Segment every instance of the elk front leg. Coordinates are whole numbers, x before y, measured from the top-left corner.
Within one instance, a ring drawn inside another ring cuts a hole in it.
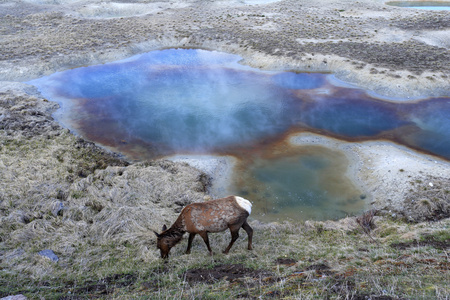
[[[188,244],[186,252],[186,254],[190,254],[190,252],[193,240],[196,234],[197,233],[190,233],[189,235]]]
[[[209,241],[208,235],[206,231],[202,232],[199,233],[199,234],[203,239],[211,256],[213,255],[213,253],[210,246]]]

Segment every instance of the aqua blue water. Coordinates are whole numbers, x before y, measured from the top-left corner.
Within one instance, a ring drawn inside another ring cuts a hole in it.
[[[311,108],[307,109],[307,112],[302,120],[311,127],[319,129],[323,129],[334,134],[349,137],[374,136],[385,131],[393,130],[407,123],[407,121],[401,118],[395,109],[391,109],[391,105],[378,102],[364,101],[367,96],[361,91],[357,92],[349,93],[342,97],[328,96],[326,100],[320,103],[316,102]]]
[[[119,141],[140,143],[155,150],[154,156],[172,152],[202,152],[221,151],[235,147],[245,147],[276,136],[294,127],[318,130],[327,134],[343,138],[373,138],[384,134],[397,142],[450,159],[450,122],[446,113],[450,109],[449,98],[429,99],[416,104],[413,113],[404,113],[411,104],[395,104],[372,98],[363,90],[331,86],[327,74],[299,74],[292,72],[266,72],[238,65],[239,56],[216,52],[188,49],[155,51],[118,62],[70,70],[32,81],[46,97],[59,102],[63,107],[60,118],[63,123],[94,140],[99,140],[112,146]],[[405,139],[402,129],[406,126],[414,126],[416,132]]]
[[[62,107],[55,117],[67,127],[84,137],[123,153],[136,160],[161,157],[172,154],[193,153],[243,153],[247,156],[266,148],[288,132],[309,131],[346,140],[386,139],[450,160],[450,97],[426,99],[412,103],[407,101],[389,102],[378,99],[360,89],[333,85],[330,74],[263,71],[240,65],[238,56],[219,52],[190,49],[170,49],[150,52],[112,63],[69,70],[27,82],[38,88],[45,97],[59,103]],[[361,209],[361,201],[357,200],[362,191],[357,190],[343,175],[345,168],[331,178],[324,175],[333,173],[329,163],[332,153],[316,149],[317,154],[301,153],[285,158],[279,157],[270,160],[258,158],[247,165],[247,174],[258,192],[252,194],[262,202],[269,201],[276,209],[267,209],[268,213],[290,212],[286,207],[297,207],[299,211],[322,218],[325,211],[337,211],[339,216]],[[335,192],[341,184],[346,189],[341,199]],[[322,212],[314,213],[309,206],[314,207]],[[245,193],[245,187],[241,186],[236,190]],[[335,160],[345,160],[337,156]]]
[[[414,124],[415,129],[411,132],[403,132],[399,138],[402,142],[418,149],[424,149],[432,153],[445,158],[448,160],[450,159],[450,99],[445,99],[443,98],[418,104],[414,104],[410,106],[405,114],[405,119]]]
[[[191,151],[204,152],[240,144],[253,143],[262,138],[279,134],[287,130],[297,119],[290,103],[295,100],[282,85],[299,85],[293,80],[279,76],[272,77],[268,73],[258,72],[241,67],[236,64],[238,58],[232,55],[196,50],[168,50],[154,52],[123,62],[70,70],[31,82],[39,87],[46,97],[59,101],[63,106],[68,102],[73,103],[70,112],[82,111],[73,115],[64,115],[61,119],[71,127],[76,120],[72,119],[88,112],[84,119],[82,127],[93,128],[103,127],[104,118],[115,120],[116,131],[121,140],[128,140],[129,136],[174,152]],[[80,129],[80,124],[74,126]]]
[[[392,6],[396,6],[410,8],[418,9],[431,10],[446,10],[446,11],[450,10],[450,2],[442,1],[393,1],[385,3]]]

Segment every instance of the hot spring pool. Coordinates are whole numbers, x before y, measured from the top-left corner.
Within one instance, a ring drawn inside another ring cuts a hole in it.
[[[350,141],[384,139],[403,144],[414,149],[450,160],[450,97],[443,97],[411,102],[390,102],[370,96],[363,89],[335,86],[333,76],[329,74],[263,71],[238,64],[239,56],[219,52],[193,49],[168,49],[139,55],[116,62],[64,71],[28,82],[37,87],[44,97],[59,103],[62,108],[55,114],[58,121],[81,136],[122,153],[135,160],[153,159],[176,154],[232,154],[242,161],[234,180],[234,192],[247,197],[254,202],[256,215],[270,219],[287,218],[298,219],[313,218],[317,219],[334,218],[356,213],[364,208],[363,191],[358,190],[344,175],[349,163],[342,153],[321,147],[299,147],[285,156],[262,155],[288,133],[308,131]]]

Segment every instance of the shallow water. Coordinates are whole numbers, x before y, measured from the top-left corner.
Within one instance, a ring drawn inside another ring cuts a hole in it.
[[[176,154],[230,154],[240,158],[241,164],[234,191],[255,199],[256,212],[269,218],[332,218],[354,213],[363,208],[364,201],[359,198],[362,193],[344,175],[348,166],[345,156],[317,146],[313,153],[307,152],[308,147],[287,151],[284,156],[274,156],[267,152],[290,133],[308,131],[351,141],[381,139],[390,140],[424,152],[450,159],[450,97],[427,99],[413,103],[405,101],[389,102],[368,95],[363,89],[333,86],[333,75],[286,72],[268,72],[240,65],[238,56],[212,51],[188,49],[169,49],[143,54],[113,63],[69,70],[31,81],[47,98],[58,102],[62,108],[55,114],[59,121],[82,136],[122,153],[135,160],[151,159]],[[333,160],[340,163],[338,168],[334,165]],[[273,152],[281,152],[278,146]],[[284,148],[293,148],[285,143]]]
[[[277,221],[286,219],[299,220],[313,219],[319,220],[340,218],[358,213],[366,206],[363,200],[365,196],[346,175],[349,162],[343,153],[318,146],[311,146],[295,147],[291,146],[289,152],[268,157],[252,156],[250,163],[244,159],[237,167],[233,189],[237,194],[247,197],[253,201],[252,217],[267,221]]]

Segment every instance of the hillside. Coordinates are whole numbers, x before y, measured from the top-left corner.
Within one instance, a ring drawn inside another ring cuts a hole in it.
[[[265,1],[270,3],[248,3],[236,1],[68,1],[5,1],[0,2],[0,193],[0,297],[21,294],[30,299],[172,299],[272,299],[448,299],[450,276],[450,167],[449,162],[386,142],[345,142],[307,134],[296,139],[299,144],[323,144],[347,151],[357,162],[348,170],[368,192],[366,212],[340,220],[263,223],[255,217],[249,219],[254,231],[254,251],[245,250],[246,236],[244,231],[227,256],[220,253],[230,240],[229,232],[210,235],[211,246],[217,253],[210,258],[200,237],[195,239],[191,255],[184,255],[186,240],[174,248],[168,263],[160,260],[152,230],[159,231],[163,224],[172,224],[185,204],[210,199],[213,185],[220,181],[220,174],[208,172],[208,168],[195,168],[187,163],[164,160],[135,162],[80,137],[60,125],[53,116],[59,105],[42,97],[35,88],[22,82],[66,69],[122,59],[134,54],[170,47],[189,47],[219,50],[241,55],[245,64],[264,69],[333,72],[336,76],[387,97],[425,97],[449,95],[449,42],[447,38],[450,21],[448,12],[417,11],[386,6],[382,1]]]

